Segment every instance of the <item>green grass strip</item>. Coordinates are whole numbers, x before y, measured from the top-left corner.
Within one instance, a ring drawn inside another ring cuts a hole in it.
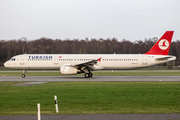
[[[118,114],[150,113],[180,113],[180,82],[52,82],[38,85],[30,86],[13,86],[18,82],[0,82],[0,115],[26,115],[37,114],[37,103],[41,103],[41,114],[55,114],[54,95],[57,95],[58,98],[59,114]]]

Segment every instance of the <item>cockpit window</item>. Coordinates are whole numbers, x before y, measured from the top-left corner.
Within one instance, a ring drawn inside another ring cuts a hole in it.
[[[10,61],[15,61],[15,58],[11,58]]]

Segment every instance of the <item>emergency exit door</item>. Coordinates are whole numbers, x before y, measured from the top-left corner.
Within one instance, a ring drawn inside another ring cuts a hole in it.
[[[25,56],[21,56],[20,59],[20,65],[24,65],[25,63]]]

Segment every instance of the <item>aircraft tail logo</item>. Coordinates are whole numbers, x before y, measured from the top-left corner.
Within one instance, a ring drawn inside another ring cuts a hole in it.
[[[166,31],[163,36],[159,39],[155,45],[146,53],[144,54],[157,55],[168,55],[169,51],[172,38],[174,31]]]
[[[161,50],[166,50],[169,46],[169,42],[165,39],[161,39],[163,40],[160,40],[158,45]]]

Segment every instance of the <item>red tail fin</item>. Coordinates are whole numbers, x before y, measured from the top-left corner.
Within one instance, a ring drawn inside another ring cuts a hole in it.
[[[159,42],[155,42],[157,43],[146,53],[145,54],[160,55],[168,55],[170,46],[171,44],[171,42],[173,34],[174,31],[166,31],[162,37],[157,41]]]

